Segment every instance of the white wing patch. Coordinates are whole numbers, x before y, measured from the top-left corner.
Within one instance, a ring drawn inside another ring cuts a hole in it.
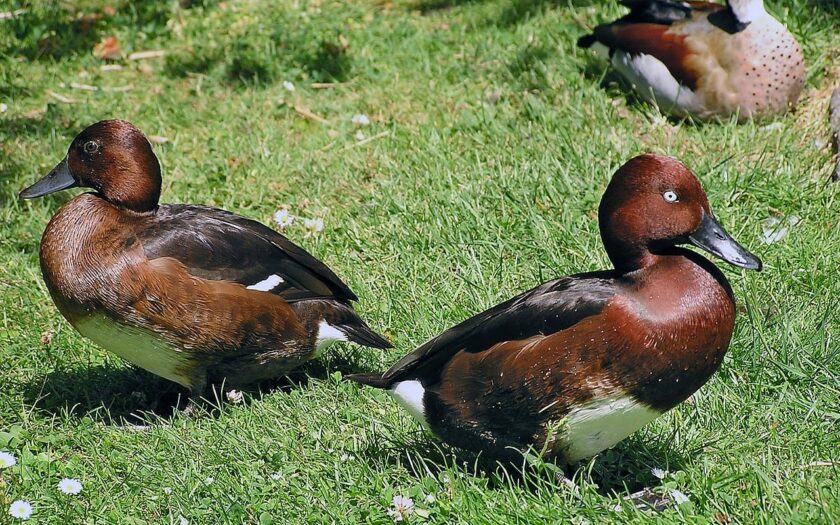
[[[157,334],[143,329],[120,324],[105,316],[95,315],[75,321],[74,326],[81,334],[101,347],[154,374],[179,384],[187,388],[192,388],[192,379],[184,373],[190,369],[190,360],[184,352],[170,345]]]
[[[247,286],[247,289],[266,292],[270,291],[276,287],[280,284],[284,282],[284,279],[278,275],[273,274],[265,279],[253,285]]]
[[[419,380],[406,380],[394,384],[389,392],[398,402],[402,406],[416,419],[423,425],[428,427],[428,423],[425,417],[425,407],[423,401],[425,390]]]
[[[582,406],[573,408],[566,417],[567,422],[565,439],[566,447],[566,460],[571,463],[590,457],[606,449],[610,448],[660,415],[661,412],[654,410],[628,396],[626,397],[613,397],[592,402]]]

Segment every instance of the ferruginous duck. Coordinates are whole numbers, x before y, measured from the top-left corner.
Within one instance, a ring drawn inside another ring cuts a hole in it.
[[[308,360],[330,342],[340,340],[377,348],[391,347],[388,341],[369,328],[350,305],[358,297],[328,267],[282,235],[257,222],[219,209],[185,204],[158,205],[162,182],[159,163],[143,133],[125,120],[106,120],[93,124],[75,137],[64,159],[45,177],[19,194],[27,200],[77,186],[94,189],[65,203],[50,221],[41,239],[40,260],[44,280],[59,311],[83,336],[134,364],[189,389],[194,399],[204,393],[207,384],[224,382],[225,387],[235,388],[284,374]]]
[[[353,381],[389,391],[405,408],[445,442],[498,459],[516,461],[530,447],[562,462],[574,463],[609,448],[692,395],[717,371],[729,346],[735,319],[735,303],[729,281],[711,261],[680,245],[691,244],[741,268],[761,270],[761,262],[729,236],[715,218],[698,179],[681,162],[664,156],[641,155],[621,166],[610,181],[599,207],[600,235],[614,269],[552,280],[479,314],[442,333],[399,360],[386,372],[347,376]]]
[[[597,26],[592,34],[578,40],[579,47],[607,48],[612,65],[630,84],[639,95],[668,113],[700,119],[727,119],[734,115],[741,121],[784,113],[795,106],[804,84],[805,74],[802,50],[793,35],[778,21],[766,11],[762,0],[727,0],[726,4],[693,1],[685,2],[662,0],[623,0],[622,4],[632,9],[629,14],[614,22]]]

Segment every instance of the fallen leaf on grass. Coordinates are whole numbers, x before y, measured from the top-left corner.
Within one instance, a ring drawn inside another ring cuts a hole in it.
[[[132,53],[128,55],[128,60],[132,61],[137,60],[154,59],[163,57],[167,54],[165,50],[150,50],[148,51],[141,51]]]
[[[100,42],[94,46],[93,52],[94,56],[102,60],[114,60],[120,58],[122,53],[118,39],[113,36],[106,37]]]

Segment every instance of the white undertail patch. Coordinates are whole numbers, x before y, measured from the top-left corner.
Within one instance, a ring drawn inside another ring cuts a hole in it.
[[[590,457],[613,446],[660,415],[660,412],[646,406],[630,396],[601,399],[572,409],[566,417],[566,459],[571,463]]]
[[[326,320],[322,320],[318,326],[318,332],[316,338],[315,346],[316,348],[314,357],[317,357],[324,350],[334,343],[339,341],[344,342],[348,341],[347,334],[334,326],[329,324]]]
[[[419,380],[406,380],[394,384],[389,392],[398,402],[402,406],[416,419],[425,426],[428,427],[428,423],[425,417],[425,413],[424,398],[425,390]]]
[[[265,279],[253,285],[247,286],[247,289],[267,292],[272,290],[280,284],[284,282],[284,279],[278,275],[273,274]]]

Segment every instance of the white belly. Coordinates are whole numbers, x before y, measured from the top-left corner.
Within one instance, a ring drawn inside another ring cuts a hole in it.
[[[189,360],[183,351],[170,345],[157,335],[145,330],[120,324],[102,315],[97,315],[77,320],[73,325],[81,334],[103,348],[152,373],[188,388],[192,387],[192,380],[187,374]]]
[[[600,400],[572,409],[566,417],[564,443],[566,448],[565,457],[570,464],[596,454],[613,446],[660,415],[660,412],[650,408],[629,397],[614,397]]]

